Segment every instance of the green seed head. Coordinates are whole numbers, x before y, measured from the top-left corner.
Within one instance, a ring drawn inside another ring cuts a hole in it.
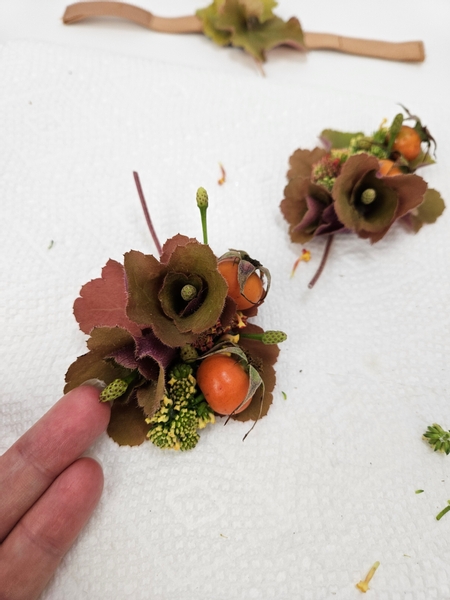
[[[278,344],[286,340],[287,336],[284,332],[280,331],[267,331],[265,332],[264,332],[261,339],[264,344]]]
[[[357,140],[357,147],[362,150],[369,150],[372,144],[371,139],[369,138],[363,137]]]
[[[100,401],[103,402],[113,401],[123,395],[126,391],[128,387],[128,383],[121,379],[116,379],[108,385],[106,387],[101,393],[99,397]]]
[[[184,301],[189,301],[195,298],[197,294],[197,289],[191,284],[188,284],[184,285],[181,291],[181,296]]]
[[[191,362],[197,359],[198,357],[198,352],[193,346],[189,345],[186,345],[181,348],[180,353],[180,357],[183,362]]]
[[[365,205],[369,205],[370,204],[376,199],[376,192],[375,190],[371,188],[366,188],[363,192],[361,196],[361,200]]]
[[[197,191],[196,198],[197,202],[197,206],[200,208],[207,208],[208,206],[208,195],[206,190],[202,187],[199,187]]]

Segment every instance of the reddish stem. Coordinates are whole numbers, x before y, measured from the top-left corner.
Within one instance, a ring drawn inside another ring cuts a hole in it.
[[[141,203],[145,218],[151,234],[154,243],[160,256],[161,256],[162,252],[162,248],[153,226],[143,192],[140,181],[138,173],[134,171],[133,174],[138,193]]]
[[[330,250],[334,235],[329,235],[321,261],[319,266],[313,278],[308,285],[308,289],[312,289],[315,284],[318,280],[325,266]]]

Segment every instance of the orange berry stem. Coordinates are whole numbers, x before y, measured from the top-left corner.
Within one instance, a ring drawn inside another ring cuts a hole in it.
[[[162,252],[162,248],[153,226],[143,192],[140,181],[138,173],[134,171],[133,174],[138,193],[141,203],[146,221],[148,226],[154,243],[160,256],[161,256]]]

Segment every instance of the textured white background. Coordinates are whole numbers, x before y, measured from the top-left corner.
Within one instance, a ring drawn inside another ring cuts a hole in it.
[[[415,236],[397,226],[375,247],[352,236],[336,239],[326,270],[313,292],[306,287],[319,262],[323,246],[320,241],[309,244],[313,259],[289,279],[291,267],[302,248],[290,244],[279,208],[289,156],[297,147],[312,148],[322,127],[371,131],[384,117],[393,118],[398,100],[423,117],[438,140],[438,163],[423,174],[449,203],[450,126],[445,103],[433,92],[397,95],[398,90],[354,86],[351,92],[324,84],[304,86],[300,79],[261,78],[242,61],[231,74],[124,56],[33,41],[10,42],[0,46],[0,126],[0,185],[2,220],[0,243],[0,294],[2,389],[0,396],[0,452],[4,450],[60,397],[66,368],[86,347],[72,314],[72,304],[82,284],[97,275],[108,258],[120,259],[127,249],[155,252],[143,219],[131,173],[138,170],[161,241],[178,232],[201,237],[194,193],[200,184],[210,191],[210,244],[218,255],[230,247],[244,248],[272,270],[273,288],[257,319],[264,327],[285,329],[290,337],[281,349],[273,407],[243,444],[246,424],[234,423],[207,428],[193,453],[163,453],[149,444],[136,448],[119,448],[104,435],[90,452],[103,464],[106,482],[101,504],[42,598],[46,600],[124,598],[160,600],[294,600],[359,599],[355,585],[376,559],[382,563],[370,587],[375,600],[450,600],[450,519],[434,520],[450,497],[449,458],[432,452],[420,438],[427,425],[436,421],[450,427],[448,404],[450,341],[448,262],[450,212]],[[418,66],[385,63],[390,73],[418,73]],[[220,160],[228,172],[225,186],[217,186]],[[349,61],[362,59],[338,56],[344,73]],[[366,60],[367,69],[382,62]]]

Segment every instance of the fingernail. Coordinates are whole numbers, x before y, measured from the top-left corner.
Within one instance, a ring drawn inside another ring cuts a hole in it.
[[[87,380],[82,383],[81,386],[88,385],[96,388],[100,391],[101,391],[106,387],[106,383],[102,380],[96,378],[92,378],[92,379]]]

